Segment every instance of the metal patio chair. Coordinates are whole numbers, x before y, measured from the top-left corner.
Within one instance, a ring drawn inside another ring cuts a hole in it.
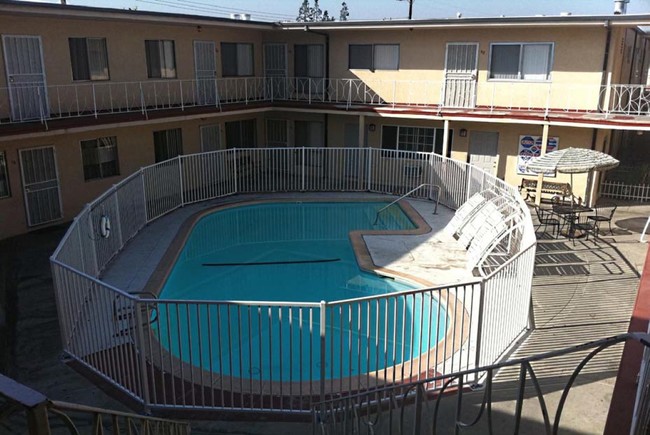
[[[560,232],[560,228],[561,222],[551,210],[547,209],[543,209],[536,205],[535,208],[536,213],[539,223],[535,229],[536,233],[543,225],[544,227],[543,234],[547,234],[547,228],[550,226],[556,239],[558,237]]]
[[[617,208],[617,205],[612,203],[605,203],[600,205],[596,205],[594,208],[596,214],[588,216],[587,219],[593,222],[595,229],[595,233],[598,234],[600,233],[600,224],[603,222],[607,222],[609,227],[610,234],[613,235],[613,231],[611,226],[611,222],[613,218],[615,212]]]

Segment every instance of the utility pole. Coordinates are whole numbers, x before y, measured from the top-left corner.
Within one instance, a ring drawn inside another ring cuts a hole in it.
[[[408,18],[410,20],[412,19],[413,5],[414,0],[397,0],[400,1],[408,1],[409,5],[409,9]]]

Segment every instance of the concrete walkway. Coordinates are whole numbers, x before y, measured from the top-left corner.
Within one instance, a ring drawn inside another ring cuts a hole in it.
[[[615,234],[603,236],[601,240],[576,241],[575,248],[571,241],[542,238],[538,249],[533,290],[536,328],[524,341],[513,356],[525,356],[612,335],[626,331],[648,245],[638,243],[639,233],[631,231],[634,227],[630,222],[645,221],[650,213],[650,207],[629,206],[617,210]],[[122,405],[104,394],[88,381],[61,362],[61,347],[48,258],[62,236],[65,228],[58,226],[0,242],[0,267],[3,271],[0,287],[9,324],[9,363],[5,370],[8,375],[54,399],[124,410]],[[569,398],[562,425],[567,430],[561,433],[588,434],[602,433],[621,350],[617,348],[603,353],[588,365]],[[310,425],[249,422],[197,422],[194,434],[307,433],[312,430]],[[535,366],[552,411],[568,375],[578,363],[576,356]],[[503,432],[511,432],[513,405],[516,392],[513,373],[503,372],[500,376],[494,403],[498,423]],[[541,415],[535,399],[527,389],[522,433],[541,434]],[[476,413],[479,396],[470,394],[465,408],[468,418]],[[443,405],[449,409],[445,414],[452,414],[453,403]],[[483,433],[486,427],[478,426],[473,433]]]

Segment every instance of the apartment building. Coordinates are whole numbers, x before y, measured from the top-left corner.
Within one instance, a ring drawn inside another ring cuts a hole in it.
[[[91,200],[139,168],[182,155],[231,148],[300,147],[365,147],[438,153],[470,162],[517,186],[526,175],[522,163],[531,154],[563,147],[582,147],[618,153],[633,139],[639,142],[650,127],[647,81],[650,48],[640,27],[650,25],[650,15],[577,16],[326,23],[268,23],[137,11],[0,1],[1,64],[0,69],[0,239],[71,219]],[[597,196],[598,175],[574,176],[573,193],[584,198]],[[406,165],[400,171],[417,178],[417,168]],[[553,180],[568,181],[568,177],[558,173]]]

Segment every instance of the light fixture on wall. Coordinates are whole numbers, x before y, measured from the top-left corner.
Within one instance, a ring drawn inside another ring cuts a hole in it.
[[[374,132],[376,129],[376,125],[372,123],[368,125],[368,129],[370,132]]]
[[[459,136],[462,137],[467,137],[467,129],[463,128],[462,127],[459,131]]]

